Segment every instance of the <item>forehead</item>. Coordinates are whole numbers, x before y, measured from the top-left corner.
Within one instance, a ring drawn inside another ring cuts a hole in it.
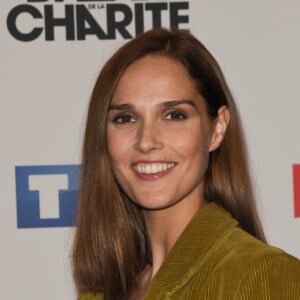
[[[193,80],[188,73],[187,69],[183,65],[180,61],[165,55],[159,54],[150,54],[138,59],[128,66],[121,77],[121,80],[135,78],[135,79],[141,75],[147,76],[151,76],[156,75],[153,79],[158,76],[167,76],[172,77],[174,74],[174,72],[182,77],[186,77],[186,79]]]
[[[147,98],[152,100],[157,99],[171,100],[191,98],[197,95],[199,96],[195,81],[189,74],[187,70],[181,62],[170,57],[158,54],[152,54],[141,58],[132,63],[124,72],[120,79],[113,97],[113,102],[123,100],[131,100],[132,101],[137,97],[145,99]]]

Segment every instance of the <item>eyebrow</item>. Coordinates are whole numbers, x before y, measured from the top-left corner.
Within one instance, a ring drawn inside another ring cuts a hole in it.
[[[121,104],[119,105],[115,104],[111,104],[109,108],[109,112],[111,110],[131,110],[135,107],[131,104],[125,103],[126,104]]]
[[[159,106],[163,108],[167,108],[174,107],[179,105],[186,104],[193,106],[195,109],[196,107],[196,106],[194,102],[190,100],[182,99],[180,100],[172,100],[161,103]],[[127,103],[123,104],[119,104],[121,105],[115,104],[111,104],[109,108],[109,110],[130,110],[134,109],[134,105]]]
[[[195,108],[196,108],[195,103],[193,101],[184,99],[180,99],[182,100],[173,100],[164,102],[160,104],[161,107],[166,108],[174,107],[179,105],[186,104],[193,106]]]

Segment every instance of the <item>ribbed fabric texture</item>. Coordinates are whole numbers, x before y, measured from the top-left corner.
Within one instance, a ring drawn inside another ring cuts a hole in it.
[[[178,240],[154,278],[143,300],[150,300],[185,299],[189,300],[198,299],[212,300],[217,299],[243,300],[250,299],[300,300],[300,261],[277,248],[264,244],[239,228],[238,223],[224,210],[214,203],[210,203],[195,216]],[[103,300],[102,295],[88,293],[80,296],[77,300]]]

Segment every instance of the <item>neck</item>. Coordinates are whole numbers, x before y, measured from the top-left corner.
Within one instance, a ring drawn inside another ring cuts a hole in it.
[[[184,200],[171,207],[161,210],[149,210],[145,211],[145,219],[147,230],[151,245],[152,253],[152,265],[150,278],[153,278],[161,266],[166,257],[175,244],[187,225],[198,211],[207,203],[204,201],[197,201],[189,202]]]

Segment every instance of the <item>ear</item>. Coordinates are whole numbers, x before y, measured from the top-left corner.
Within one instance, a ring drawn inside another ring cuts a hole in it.
[[[226,131],[229,123],[230,121],[230,114],[229,110],[227,106],[224,105],[219,108],[217,117],[216,118],[213,123],[213,131],[210,144],[209,151],[210,152],[211,152],[217,149],[220,145],[223,140]]]

